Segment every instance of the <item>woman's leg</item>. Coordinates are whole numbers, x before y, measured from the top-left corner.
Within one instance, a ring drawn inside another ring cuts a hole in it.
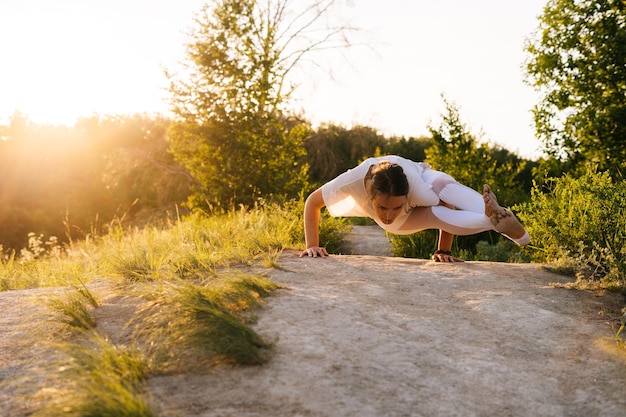
[[[410,215],[397,232],[401,234],[409,234],[428,229],[440,229],[456,235],[469,235],[478,233],[489,230],[495,230],[493,225],[488,217],[483,213],[477,213],[465,210],[456,210],[448,208],[444,206],[437,206],[433,207],[419,207],[412,209]]]
[[[491,190],[489,186],[485,184],[483,188],[483,196],[485,203],[485,210],[486,214],[492,213],[491,217],[495,230],[512,240],[521,246],[524,246],[530,243],[530,236],[523,226],[511,212],[499,206],[495,195]]]
[[[428,184],[430,184],[433,190],[442,201],[462,210],[485,214],[485,203],[481,194],[471,188],[457,182],[454,178],[447,174],[439,171],[429,169],[424,171],[422,178]]]
[[[432,228],[437,228],[456,235],[470,235],[489,230],[495,230],[522,246],[528,244],[530,239],[524,228],[514,216],[499,206],[495,197],[487,185],[483,191],[482,195],[470,188],[457,182],[454,178],[443,172],[427,169],[422,177],[426,183],[430,184],[440,200],[459,209],[455,210],[442,206],[431,207],[429,213],[421,209],[412,213],[401,228],[403,231],[419,227],[416,231]]]

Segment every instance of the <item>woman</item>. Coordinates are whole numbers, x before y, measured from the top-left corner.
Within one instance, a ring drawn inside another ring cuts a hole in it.
[[[454,235],[468,235],[490,230],[498,231],[522,247],[530,243],[530,237],[522,225],[510,211],[500,206],[488,185],[484,186],[483,195],[457,182],[450,175],[431,169],[426,163],[419,163],[397,156],[387,156],[368,159],[358,166],[340,175],[310,194],[305,203],[304,215],[306,248],[299,256],[324,257],[328,256],[326,249],[319,246],[319,230],[320,211],[325,205],[332,216],[370,217],[385,230],[395,234],[410,234],[427,229],[440,229],[438,248],[432,259],[439,262],[463,261],[450,255]]]

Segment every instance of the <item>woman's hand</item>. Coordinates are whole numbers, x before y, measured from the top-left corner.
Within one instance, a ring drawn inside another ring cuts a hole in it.
[[[308,248],[299,255],[301,257],[307,256],[314,257],[325,257],[329,256],[329,255],[325,248],[316,246]]]
[[[462,259],[456,258],[452,256],[451,251],[454,236],[450,233],[443,230],[440,230],[439,236],[438,249],[432,256],[433,261],[438,262],[464,262]],[[441,205],[450,206],[442,202]]]
[[[454,257],[453,257],[449,251],[437,250],[432,256],[433,261],[438,262],[464,262],[464,260]]]

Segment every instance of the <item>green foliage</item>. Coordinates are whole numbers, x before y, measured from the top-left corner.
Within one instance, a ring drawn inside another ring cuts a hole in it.
[[[435,169],[446,172],[453,177],[460,183],[481,192],[484,184],[489,184],[496,194],[501,202],[510,205],[523,202],[527,194],[521,186],[524,182],[521,178],[524,173],[526,163],[518,158],[511,155],[503,158],[501,149],[494,149],[486,144],[479,144],[478,140],[461,121],[458,108],[444,99],[446,106],[446,111],[439,126],[430,128],[433,139],[433,146],[426,150],[426,161]]]
[[[474,260],[481,261],[517,263],[525,263],[530,262],[530,257],[513,242],[507,239],[501,239],[495,244],[491,244],[486,241],[479,241],[476,245],[476,253],[473,257]],[[469,260],[473,258],[465,258]]]
[[[526,65],[527,81],[542,94],[542,99],[533,110],[537,135],[542,140],[545,150],[552,156],[567,159],[584,171],[584,165],[590,162],[598,165],[600,170],[610,170],[614,176],[623,169],[626,158],[626,101],[624,95],[626,83],[626,5],[622,0],[549,0],[539,20],[539,26],[533,37],[527,41],[525,48],[529,55]]]
[[[432,255],[437,248],[437,240],[440,233],[436,230],[425,230],[414,234],[406,235],[401,235],[389,234],[390,240],[393,246],[392,253],[393,251],[394,256],[398,256],[411,258],[430,259]]]
[[[199,212],[187,216],[168,226],[123,229],[118,227],[114,232],[94,240],[77,241],[62,250],[58,248],[50,249],[45,254],[37,251],[37,257],[8,254],[0,258],[0,290],[45,286],[76,285],[90,280],[95,276],[117,275],[130,283],[143,283],[177,278],[194,279],[223,267],[258,263],[268,267],[280,267],[278,257],[286,248],[301,248],[304,242],[303,221],[303,200],[299,199],[284,205],[259,203],[256,207],[210,215]],[[325,215],[321,227],[321,239],[331,251],[337,251],[345,234],[350,230],[346,220]]]
[[[601,279],[605,282],[623,285],[626,272],[626,184],[622,182],[614,182],[608,173],[589,169],[584,175],[577,179],[569,175],[549,181],[543,189],[536,187],[532,190],[531,201],[521,206],[519,216],[523,221],[532,238],[532,245],[538,249],[532,253],[533,261],[567,263],[580,277],[592,279]]]
[[[417,162],[426,160],[426,149],[432,146],[433,142],[431,138],[426,137],[414,138],[412,137],[408,138],[388,137],[386,143],[382,144],[380,153],[383,155],[398,155]]]
[[[156,279],[164,272],[163,268],[168,258],[168,250],[160,250],[153,245],[148,247],[128,247],[119,253],[113,254],[106,258],[112,268],[113,272],[131,282],[144,281],[150,281]]]
[[[193,181],[185,169],[175,162],[168,150],[169,144],[166,138],[166,132],[170,121],[159,117],[151,118],[138,116],[123,118],[101,120],[97,130],[112,130],[110,141],[118,144],[104,155],[104,164],[102,176],[102,182],[105,188],[114,194],[119,207],[125,210],[130,210],[132,215],[137,218],[148,217],[156,210],[163,211],[164,207],[177,205],[185,201],[190,193],[190,188]],[[115,212],[118,217],[125,213]]]
[[[452,251],[455,257],[466,260],[517,263],[525,263],[530,261],[529,256],[508,239],[500,238],[494,243],[483,239],[491,235],[484,233],[474,236],[470,240],[466,236],[456,238],[453,244]],[[399,235],[389,234],[393,247],[392,251],[395,256],[424,259],[430,259],[432,255],[437,249],[437,245],[439,233],[437,230],[425,230],[414,234],[406,235]]]
[[[531,170],[527,168],[527,162],[500,148],[493,148],[486,144],[479,144],[478,140],[461,121],[458,108],[446,100],[446,111],[439,126],[430,128],[432,136],[432,146],[425,149],[426,161],[435,169],[443,171],[454,177],[458,182],[481,192],[483,184],[488,183],[499,197],[499,201],[511,205],[523,202],[528,198],[524,186],[530,182]],[[515,247],[507,246],[510,250],[501,250],[499,235],[493,231],[470,236],[456,237],[453,249],[456,255],[468,259],[519,261],[525,259]],[[438,231],[428,230],[412,235],[391,235],[391,241],[394,246],[393,253],[397,256],[412,257],[428,259],[437,248]],[[492,249],[490,244],[497,245]]]
[[[222,0],[205,6],[198,16],[188,46],[187,79],[171,77],[171,103],[176,119],[169,132],[172,153],[189,171],[197,182],[191,204],[197,207],[215,206],[230,208],[240,204],[251,205],[260,197],[295,197],[307,184],[307,166],[305,159],[304,139],[309,133],[308,125],[286,115],[283,107],[290,94],[286,89],[286,75],[306,50],[290,55],[289,45],[299,39],[298,32],[288,35],[298,22],[285,21],[287,2],[280,2],[273,11],[274,4],[247,0]]]
[[[425,157],[425,150],[433,144],[429,138],[411,138],[385,137],[373,128],[364,126],[358,126],[347,128],[332,124],[321,126],[307,137],[305,143],[307,154],[307,161],[309,165],[309,179],[316,184],[322,184],[331,180],[349,169],[353,168],[366,159],[373,156],[392,155],[398,155],[416,161],[423,161]]]
[[[107,233],[110,222],[147,217],[146,213],[163,215],[167,206],[173,207],[185,201],[189,193],[190,179],[188,174],[166,151],[168,144],[165,138],[166,120],[144,116],[96,117],[78,120],[74,127],[37,125],[16,114],[3,132],[3,138],[0,142],[0,213],[0,246],[18,251],[27,246],[26,235],[55,237],[60,245],[75,240]]]
[[[131,282],[143,282],[164,279],[196,277],[221,267],[226,267],[234,264],[249,265],[254,262],[260,262],[267,266],[276,266],[278,255],[286,248],[298,246],[302,244],[299,238],[302,233],[301,214],[289,211],[278,204],[269,204],[259,203],[256,207],[211,215],[199,212],[193,214],[167,228],[149,227],[117,238],[111,235],[103,237],[104,246],[100,252],[102,266],[107,271],[115,274]]]
[[[343,218],[331,217],[325,210],[320,221],[319,232],[320,246],[325,247],[329,254],[335,254],[340,253],[343,243],[345,235],[351,231],[351,226],[348,220]]]
[[[78,284],[85,277],[90,277],[97,266],[91,263],[89,259],[84,258],[86,253],[74,253],[70,255],[66,252],[57,255],[40,257],[36,259],[17,257],[12,253],[0,259],[0,291],[38,287],[63,286]]]
[[[350,219],[339,217],[334,217],[330,216],[326,209],[322,209],[319,227],[319,234],[320,246],[325,247],[329,254],[335,254],[341,253],[341,248],[343,244],[345,235],[351,231],[351,225],[354,224],[355,218]],[[305,241],[304,228],[304,220],[303,216],[304,210],[305,199],[302,195],[298,200],[292,200],[286,207],[289,213],[297,216],[297,227],[294,228],[292,236],[298,247]]]
[[[331,124],[322,126],[308,136],[305,143],[310,169],[310,177],[314,183],[322,184],[331,180],[342,173],[354,167],[367,158],[373,156],[376,150],[383,146],[386,142],[385,138],[373,128],[359,126],[348,129],[336,125]]]
[[[255,124],[233,120],[226,126],[218,126],[210,121],[198,121],[196,125],[188,122],[177,122],[173,124],[169,134],[172,152],[178,161],[186,167],[195,180],[192,197],[188,203],[193,207],[217,207],[232,208],[240,204],[251,205],[261,197],[281,200],[297,195],[300,190],[307,187],[307,167],[303,142],[308,127],[302,124],[296,125],[283,118],[272,115],[262,120],[258,118]]]

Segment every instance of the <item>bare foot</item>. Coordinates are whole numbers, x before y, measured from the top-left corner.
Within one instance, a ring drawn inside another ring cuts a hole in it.
[[[500,220],[506,217],[511,217],[512,213],[499,205],[497,199],[495,195],[487,184],[484,184],[483,189],[483,199],[485,203],[485,215],[490,218],[491,222],[494,226],[498,224]]]
[[[500,219],[499,221],[495,226],[496,231],[505,235],[511,239],[515,241],[520,239],[524,237],[527,233],[523,225],[519,222],[515,216],[511,214],[511,215]],[[523,246],[528,243],[524,243],[516,242]]]
[[[494,229],[500,233],[506,236],[521,246],[525,246],[529,243],[530,239],[525,229],[518,219],[514,216],[512,212],[500,206],[495,195],[491,190],[489,185],[485,184],[483,190],[483,197],[485,204],[485,214],[489,217],[491,222],[494,226]]]

